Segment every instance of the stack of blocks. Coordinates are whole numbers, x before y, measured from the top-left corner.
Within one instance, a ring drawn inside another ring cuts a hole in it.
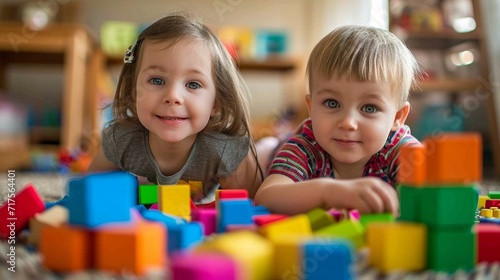
[[[469,271],[474,268],[476,261],[476,241],[473,227],[475,223],[475,213],[478,200],[478,190],[475,184],[481,181],[482,173],[482,148],[480,135],[475,133],[459,133],[455,134],[444,134],[430,137],[424,140],[422,145],[408,145],[401,148],[399,157],[400,165],[398,176],[398,191],[400,199],[401,210],[399,220],[406,223],[405,227],[414,234],[414,242],[422,243],[424,250],[417,252],[422,262],[411,268],[417,270],[425,268],[437,271],[452,272],[459,270]]]

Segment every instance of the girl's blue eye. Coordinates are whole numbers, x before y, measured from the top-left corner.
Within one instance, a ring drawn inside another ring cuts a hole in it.
[[[197,89],[201,87],[201,85],[197,82],[189,82],[185,85],[190,89]]]
[[[154,77],[150,79],[149,82],[154,85],[164,85],[164,81],[160,78],[156,77]]]
[[[335,100],[329,99],[331,100],[326,100],[324,103],[326,107],[331,108],[339,108],[340,106],[339,102]]]
[[[367,113],[371,113],[370,114],[378,112],[379,110],[376,106],[372,105],[367,105],[363,107],[362,110]]]

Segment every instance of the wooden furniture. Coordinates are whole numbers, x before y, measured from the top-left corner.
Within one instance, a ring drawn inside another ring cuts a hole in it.
[[[70,150],[80,146],[88,141],[92,142],[95,137],[98,126],[98,111],[96,107],[96,76],[91,73],[96,73],[97,61],[93,54],[96,48],[96,44],[85,26],[73,24],[52,24],[39,31],[31,30],[21,23],[4,22],[0,24],[0,88],[15,91],[17,90],[9,88],[9,81],[5,78],[11,64],[57,64],[63,66],[64,80],[62,87],[61,118],[61,127],[48,127],[34,126],[30,131],[31,146],[42,144],[44,139],[49,139],[56,145],[55,149],[63,148]]]
[[[427,61],[427,65],[423,62],[424,70],[430,75],[419,83],[419,88],[412,94],[424,94],[432,92],[443,92],[448,95],[450,102],[459,104],[467,116],[480,113],[482,106],[486,107],[488,111],[488,130],[485,134],[490,136],[482,141],[489,144],[496,176],[500,176],[500,145],[499,134],[497,130],[495,106],[492,100],[493,95],[492,86],[489,80],[488,56],[480,6],[481,1],[471,0],[437,0],[424,3],[406,0],[390,0],[390,30],[403,40],[421,63],[417,53],[438,53],[439,57],[433,56]],[[463,24],[453,26],[450,18],[462,19],[454,22]],[[442,70],[434,69],[428,66],[440,66]],[[455,12],[455,18],[451,14]]]

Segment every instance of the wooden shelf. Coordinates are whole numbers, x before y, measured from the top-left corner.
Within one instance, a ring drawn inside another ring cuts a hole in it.
[[[414,92],[431,91],[443,91],[452,92],[457,91],[472,90],[478,87],[481,87],[482,85],[480,81],[476,79],[467,79],[445,78],[433,80],[428,80],[422,81],[418,83],[419,88],[415,89]]]

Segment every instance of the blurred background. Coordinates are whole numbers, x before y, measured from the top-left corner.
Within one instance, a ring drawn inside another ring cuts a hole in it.
[[[388,29],[402,39],[415,55],[427,74],[411,94],[412,109],[408,122],[414,134],[420,139],[448,131],[477,131],[483,135],[485,176],[500,176],[500,147],[499,143],[500,107],[500,39],[495,33],[500,20],[500,0],[428,0],[416,1],[390,0],[271,0],[185,0],[181,1],[167,0],[56,0],[34,1],[0,0],[0,170],[13,169],[42,172],[83,172],[99,145],[100,129],[110,118],[109,111],[100,109],[111,102],[126,48],[133,43],[139,32],[162,16],[176,11],[187,11],[196,15],[215,30],[233,56],[250,89],[253,131],[256,138],[286,133],[307,116],[304,99],[306,93],[305,66],[310,51],[321,38],[336,27],[348,24],[368,25]]]

